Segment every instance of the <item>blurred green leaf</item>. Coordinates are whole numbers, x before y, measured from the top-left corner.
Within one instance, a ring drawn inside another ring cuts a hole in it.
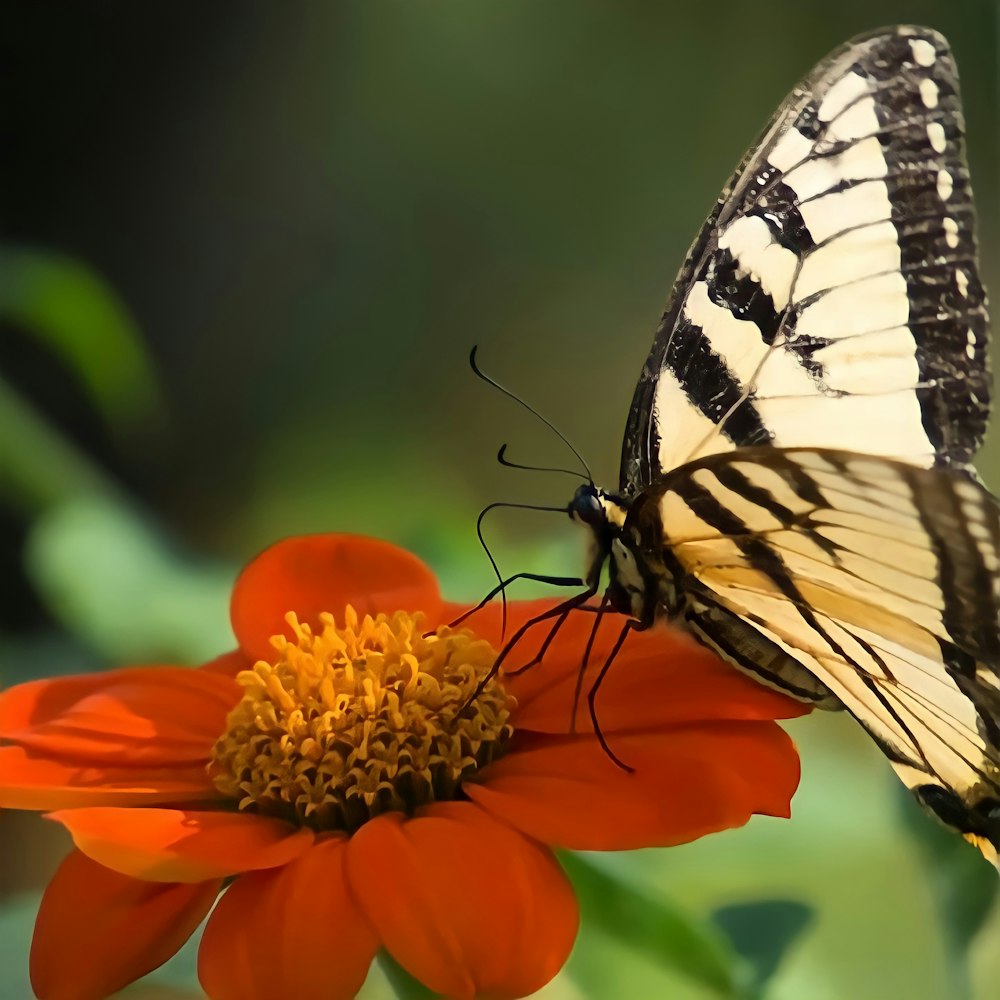
[[[40,677],[50,677],[101,669],[103,662],[73,637],[54,629],[23,635],[0,635],[0,688],[34,680]]]
[[[200,989],[192,988],[188,989],[158,984],[140,980],[137,984],[123,991],[120,995],[128,1000],[205,1000],[205,995]]]
[[[989,915],[996,901],[1000,884],[996,871],[983,857],[979,851],[956,833],[937,823],[916,804],[911,794],[900,786],[900,806],[905,826],[917,845],[926,867],[926,876],[935,904],[950,966],[954,1000],[964,1000],[974,995],[969,977],[968,958],[969,947]]]
[[[128,308],[103,278],[82,262],[50,252],[20,247],[4,246],[0,248],[0,318],[7,319],[38,340],[76,373],[93,402],[111,426],[119,426],[153,412],[159,403],[159,392],[152,365]]]
[[[89,497],[52,508],[34,523],[26,546],[26,567],[36,589],[53,613],[70,629],[106,657],[116,662],[141,661],[198,662],[230,649],[235,644],[228,623],[228,602],[236,568],[200,561],[174,550],[147,519],[114,498]]]
[[[394,958],[385,951],[380,951],[378,958],[378,962],[385,977],[391,985],[396,997],[400,1000],[432,1000],[438,995],[416,980],[404,969],[398,963]]]
[[[712,914],[712,921],[725,935],[737,953],[746,960],[748,977],[745,983],[745,995],[749,997],[763,996],[765,986],[775,973],[790,948],[813,919],[813,911],[807,904],[792,900],[762,900],[729,905],[716,909]]]
[[[0,908],[0,996],[8,999],[33,997],[28,978],[28,957],[35,919],[40,897],[34,894],[4,899]]]
[[[738,997],[743,974],[738,958],[729,948],[723,936],[713,927],[674,907],[666,900],[652,897],[602,871],[582,855],[561,854],[562,863],[574,885],[584,921],[598,926],[608,935],[641,952],[658,964],[694,980],[722,997]]]
[[[73,497],[114,492],[115,488],[97,467],[58,432],[4,380],[0,377],[0,488],[4,495],[33,514],[39,510]]]

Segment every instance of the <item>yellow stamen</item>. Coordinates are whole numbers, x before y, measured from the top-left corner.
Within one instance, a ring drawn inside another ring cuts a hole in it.
[[[497,679],[491,680],[470,704],[469,700],[497,657],[492,645],[465,630],[454,631],[442,626],[425,638],[420,616],[400,612],[361,619],[349,605],[341,628],[330,614],[319,615],[322,629],[317,635],[291,612],[285,617],[294,633],[294,642],[280,636],[271,639],[277,655],[273,663],[262,660],[237,676],[245,695],[227,719],[227,731],[215,744],[210,771],[219,790],[239,801],[239,808],[284,817],[319,830],[354,830],[372,816],[388,811],[411,811],[431,801],[455,798],[463,779],[501,754],[512,729],[507,720],[513,703]]]

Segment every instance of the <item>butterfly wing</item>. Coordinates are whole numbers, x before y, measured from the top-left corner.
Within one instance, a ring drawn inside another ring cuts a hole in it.
[[[974,840],[995,863],[1000,839],[1000,515],[993,497],[969,475],[832,450],[756,448],[712,456],[675,471],[638,500],[625,525],[643,552],[662,552],[663,568],[687,596],[687,619],[696,635],[727,658],[788,690],[788,672],[770,667],[784,656],[820,685],[801,697],[833,696],[871,733],[907,786],[941,819]]]
[[[924,466],[964,466],[980,444],[988,414],[990,381],[986,357],[987,308],[977,269],[972,199],[966,163],[956,67],[946,40],[928,28],[902,27],[857,38],[830,56],[791,94],[722,194],[678,278],[633,398],[623,446],[619,489],[631,498],[671,469],[702,456],[755,445],[826,447],[882,455]]]

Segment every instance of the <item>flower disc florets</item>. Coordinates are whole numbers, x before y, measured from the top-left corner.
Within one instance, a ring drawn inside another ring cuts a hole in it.
[[[495,678],[470,702],[497,657],[494,647],[468,632],[441,627],[425,637],[421,616],[399,612],[360,620],[349,605],[341,628],[330,614],[320,615],[322,630],[317,634],[290,613],[286,618],[296,638],[274,637],[275,662],[260,661],[237,676],[245,695],[229,716],[227,732],[214,745],[211,773],[220,792],[239,800],[239,808],[287,818],[319,830],[353,830],[373,816],[388,811],[411,811],[428,802],[455,798],[463,780],[501,754],[513,728],[507,723],[512,702]]]

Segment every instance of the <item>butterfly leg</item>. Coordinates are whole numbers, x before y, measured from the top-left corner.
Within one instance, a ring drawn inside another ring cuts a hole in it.
[[[505,591],[508,586],[519,580],[528,580],[558,587],[572,587],[583,586],[584,581],[579,577],[561,577],[522,572],[513,575],[503,580],[495,587],[488,592],[480,602],[463,613],[448,624],[448,628],[455,628],[482,609],[499,594]]]
[[[571,612],[594,614],[597,618],[583,658],[580,675],[574,700],[573,716],[575,720],[577,705],[582,684],[582,676],[589,661],[589,654],[600,619],[607,611],[607,599],[602,599],[602,603],[596,606],[584,604],[565,610],[557,619],[535,656],[529,661],[520,667],[505,670],[505,676],[517,676],[540,663],[559,630],[560,630]]]
[[[578,709],[584,676],[588,667],[596,638],[602,619],[612,601],[607,592],[602,599],[596,614],[595,619],[584,652],[578,673],[573,696],[570,721],[570,734],[575,733]]]
[[[544,621],[561,617],[565,613],[584,605],[596,592],[594,588],[588,588],[564,602],[530,619],[522,625],[500,651],[493,665],[477,686],[460,711],[464,711],[470,705],[480,696],[488,683],[497,676],[509,655],[531,628]]]
[[[603,750],[615,765],[627,773],[633,773],[634,769],[619,758],[612,750],[600,727],[596,709],[596,698],[601,685],[630,632],[637,631],[644,631],[649,625],[635,619],[628,619],[625,624],[588,693],[588,707],[595,733]]]
[[[573,608],[568,608],[559,615],[536,654],[530,661],[519,667],[505,671],[506,676],[517,676],[540,663],[559,630],[561,629]],[[578,608],[574,610],[583,610],[583,608]]]

